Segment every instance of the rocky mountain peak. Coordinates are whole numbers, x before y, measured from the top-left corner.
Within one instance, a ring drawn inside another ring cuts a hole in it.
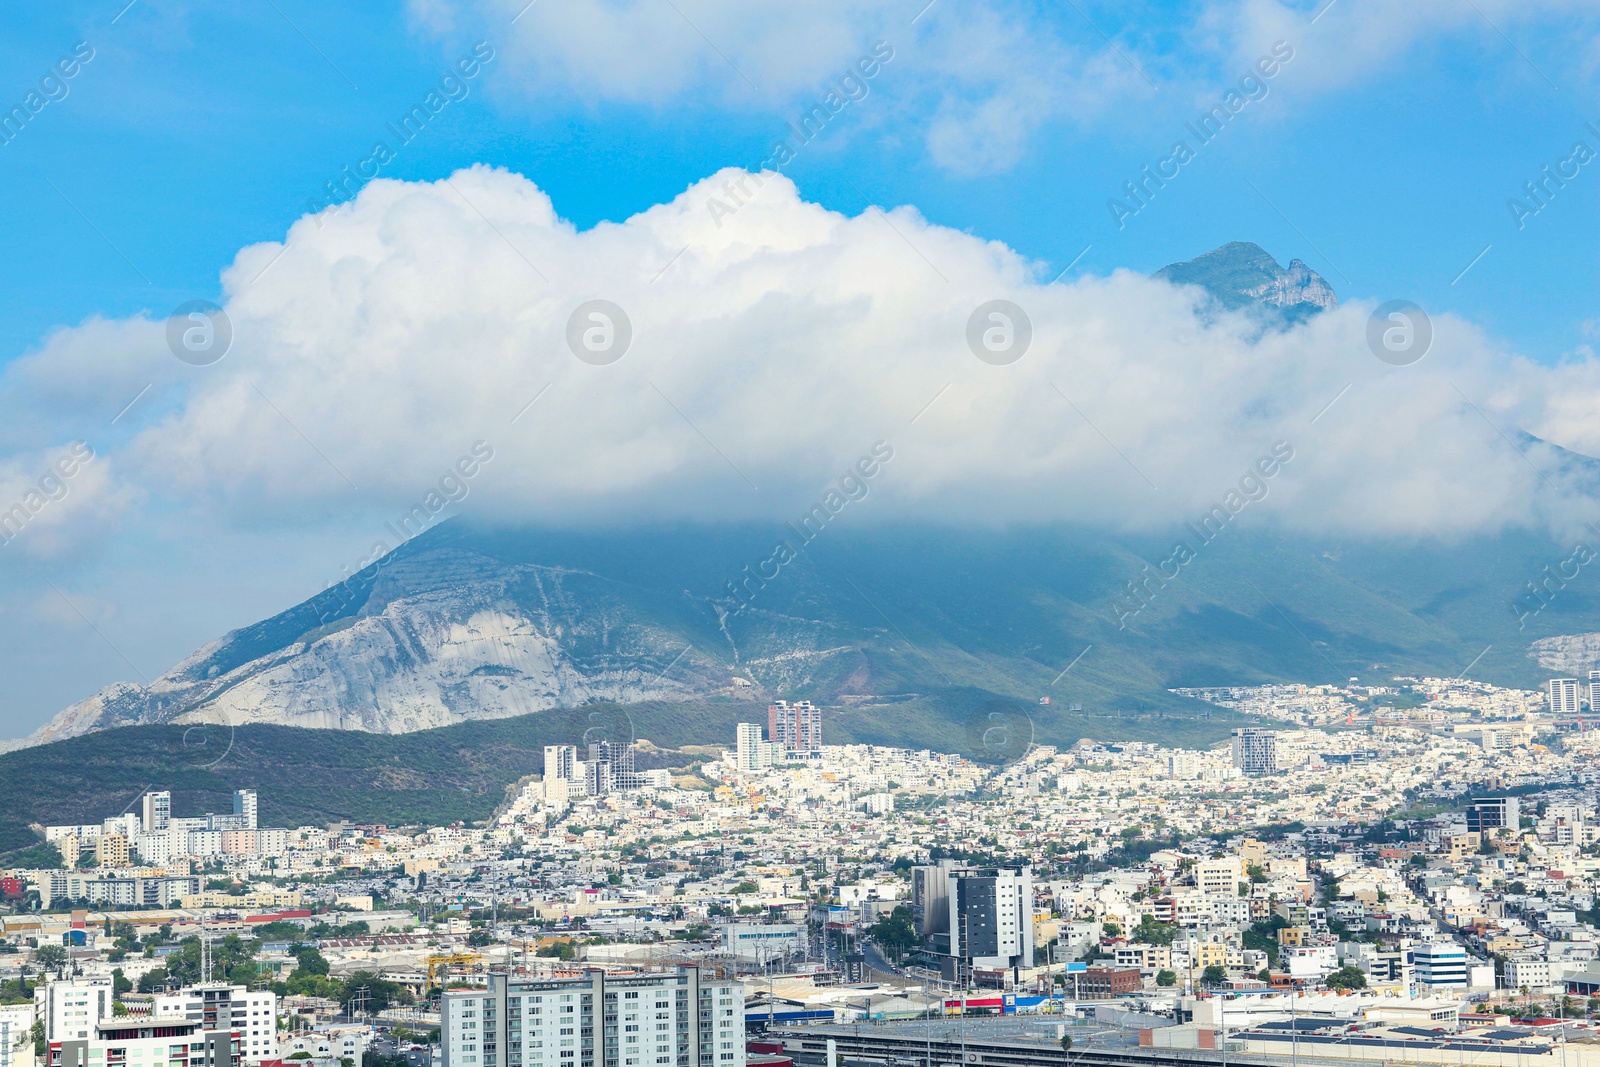
[[[1286,268],[1262,247],[1252,242],[1231,242],[1191,260],[1167,265],[1152,276],[1176,285],[1194,285],[1203,289],[1223,307],[1232,310],[1253,306],[1274,309],[1292,321],[1301,321],[1321,311],[1338,306],[1337,297],[1331,286],[1300,259],[1292,259]]]

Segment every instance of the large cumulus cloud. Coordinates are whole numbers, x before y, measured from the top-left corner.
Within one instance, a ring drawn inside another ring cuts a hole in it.
[[[463,506],[495,517],[540,522],[790,517],[881,438],[896,450],[861,521],[1067,521],[1152,530],[1209,508],[1276,440],[1290,443],[1296,457],[1273,482],[1260,521],[1345,534],[1453,535],[1519,525],[1568,529],[1587,506],[1578,481],[1511,446],[1519,426],[1571,447],[1600,447],[1590,423],[1600,377],[1586,357],[1550,370],[1516,359],[1470,323],[1439,315],[1432,352],[1410,368],[1381,364],[1365,347],[1370,302],[1354,300],[1290,331],[1207,307],[1200,294],[1125,272],[1055,285],[1005,245],[929,223],[906,207],[844,215],[805,202],[782,177],[726,171],[631,219],[578,232],[526,178],[481,166],[433,183],[372,182],[352,204],[298,221],[283,241],[244,249],[222,277],[235,340],[223,362],[194,369],[172,359],[159,323],[141,319],[62,330],[7,372],[5,395],[37,449],[78,436],[90,413],[97,427],[144,383],[153,387],[103,438],[102,492],[221,514],[243,527],[411,505],[479,439],[495,448]],[[967,320],[977,304],[1011,299],[1033,320],[1032,348],[1010,367],[981,363],[967,347]],[[572,310],[592,298],[616,302],[633,322],[632,348],[609,367],[579,361],[565,341]],[[126,507],[94,512],[113,523]]]

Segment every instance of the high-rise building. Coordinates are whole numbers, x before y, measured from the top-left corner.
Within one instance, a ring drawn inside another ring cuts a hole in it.
[[[773,764],[773,750],[775,746],[764,739],[762,727],[756,723],[739,723],[736,727],[736,745],[735,760],[737,769],[741,771],[758,771],[770,768]]]
[[[163,833],[169,829],[171,816],[171,793],[168,791],[146,792],[142,798],[142,811],[141,828],[143,832],[148,834]]]
[[[1514,836],[1520,829],[1520,803],[1517,797],[1494,797],[1490,798],[1473,798],[1466,811],[1467,832],[1471,833],[1488,834],[1500,829],[1509,829]]]
[[[591,743],[588,747],[588,758],[584,763],[586,782],[589,795],[595,796],[614,791],[636,789],[642,783],[636,771],[634,751],[631,742],[600,741]]]
[[[737,981],[703,978],[697,966],[666,972],[609,975],[599,969],[586,969],[581,977],[534,978],[489,971],[486,989],[450,990],[443,995],[441,1007],[442,1067],[746,1067],[743,985]]]
[[[1034,949],[1032,868],[981,868],[962,865],[946,858],[933,865],[912,868],[912,911],[919,935],[942,960],[942,970],[947,980],[965,978],[973,967],[995,970],[1031,967]]]
[[[1548,689],[1551,715],[1559,717],[1564,716],[1576,717],[1579,713],[1578,681],[1572,678],[1554,678],[1549,680]]]
[[[768,738],[785,753],[819,754],[823,744],[821,711],[809,701],[798,701],[793,704],[780,700],[769,706]]]
[[[1033,889],[1031,868],[1024,866],[1019,868],[962,869],[954,872],[949,885],[947,901],[951,956],[974,968],[1015,969],[1033,967]]]
[[[255,791],[250,789],[235,790],[233,797],[233,812],[240,824],[233,829],[253,830],[258,828],[257,805],[257,795]]]
[[[547,745],[544,749],[544,770],[543,775],[545,780],[557,779],[571,781],[576,777],[575,766],[577,758],[576,746],[570,745]]]
[[[1592,714],[1600,714],[1600,669],[1591,669],[1588,673],[1588,687],[1589,709]]]
[[[1255,727],[1246,727],[1233,730],[1231,748],[1233,765],[1248,776],[1261,776],[1276,773],[1277,769],[1275,733],[1271,730]]]

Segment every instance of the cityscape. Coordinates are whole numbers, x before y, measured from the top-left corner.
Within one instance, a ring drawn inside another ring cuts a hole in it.
[[[490,0],[61,0],[8,5],[0,34],[0,776],[0,1067],[1600,1067],[1600,2],[1589,0]]]
[[[822,713],[811,701],[773,701],[765,722],[743,722],[692,774],[636,769],[636,742],[546,745],[541,770],[510,795],[489,825],[265,827],[255,790],[237,789],[230,812],[181,815],[169,789],[144,792],[130,810],[95,824],[41,827],[53,865],[0,871],[3,1018],[14,1067],[156,1063],[397,1062],[555,1067],[593,1055],[630,1067],[655,1063],[768,1064],[829,1041],[842,1057],[898,1056],[919,1040],[1045,1061],[1062,1050],[1215,1049],[1274,1058],[1302,1039],[1324,1061],[1383,1055],[1444,1064],[1470,1048],[1475,1062],[1527,1064],[1525,1057],[1590,1054],[1583,1042],[1600,1003],[1600,818],[1595,736],[1573,678],[1552,678],[1543,693],[1402,677],[1388,687],[1264,686],[1206,691],[1206,698],[1262,717],[1207,750],[1168,748],[1149,741],[1029,745],[1012,759],[986,762],[936,751],[826,742]],[[1429,694],[1416,709],[1348,710],[1413,692]]]

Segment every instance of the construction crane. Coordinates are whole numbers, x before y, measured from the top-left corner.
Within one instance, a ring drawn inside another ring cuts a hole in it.
[[[462,968],[481,966],[483,960],[481,954],[476,952],[455,952],[430,955],[426,958],[427,970],[427,984],[424,990],[424,996],[437,984],[447,988],[449,968],[458,966]],[[435,982],[436,975],[441,976],[441,981]]]

